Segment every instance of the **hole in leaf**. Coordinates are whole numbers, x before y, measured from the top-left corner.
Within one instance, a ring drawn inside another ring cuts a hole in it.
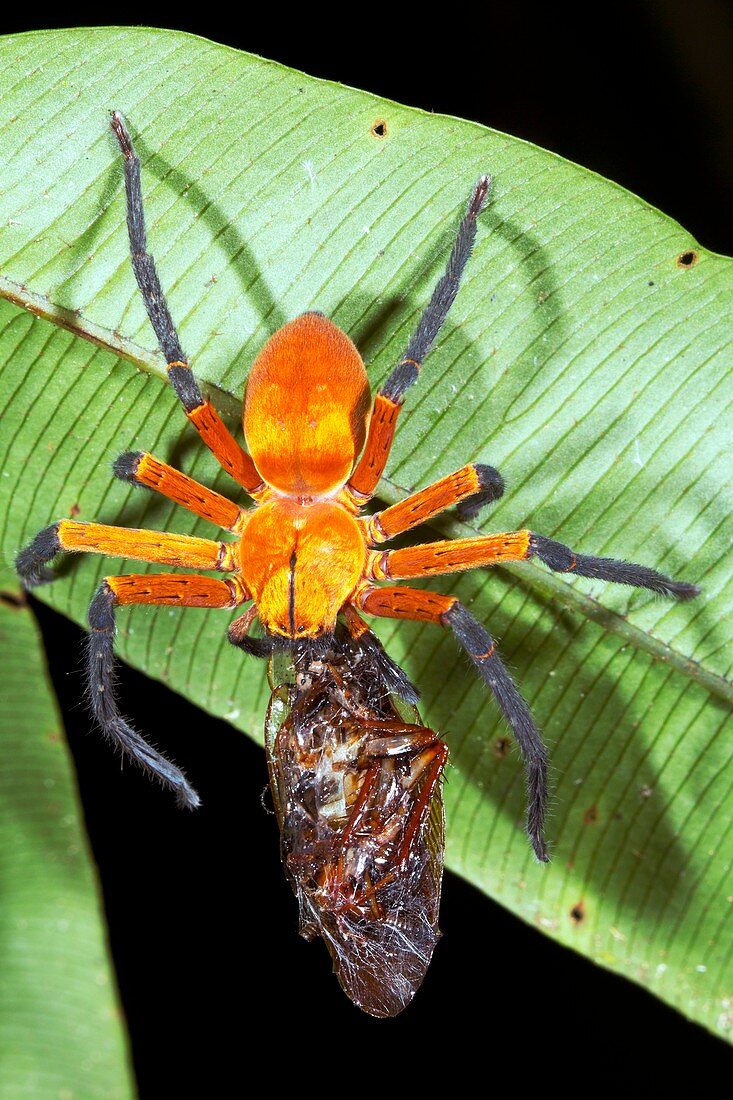
[[[570,917],[572,921],[576,926],[581,924],[585,918],[585,909],[582,901],[572,907],[570,911]]]
[[[689,269],[697,263],[699,257],[697,252],[694,250],[689,250],[679,254],[676,259],[676,263],[679,268],[685,269]]]
[[[500,737],[495,740],[492,745],[492,754],[498,758],[503,758],[509,753],[511,746],[510,738]]]
[[[373,136],[381,139],[386,137],[388,132],[387,122],[383,119],[377,119],[373,124],[370,131]]]

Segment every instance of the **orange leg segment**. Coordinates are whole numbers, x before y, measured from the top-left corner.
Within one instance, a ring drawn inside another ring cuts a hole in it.
[[[361,617],[353,606],[346,604],[342,610],[349,633],[352,638],[357,641],[370,633],[369,626]]]
[[[395,434],[397,419],[402,405],[381,394],[377,394],[372,412],[364,451],[346,487],[351,496],[360,504],[371,498],[384,472]]]
[[[206,399],[191,409],[185,408],[187,417],[194,426],[204,442],[230,476],[242,486],[249,495],[256,497],[265,487],[252,459],[239,445],[226,427],[210,401]],[[180,369],[187,365],[179,362],[172,365]]]
[[[121,576],[106,577],[105,583],[113,594],[115,604],[123,605],[144,604],[189,607],[224,608],[236,607],[250,597],[238,577],[224,581],[196,575],[174,574],[130,574]]]
[[[156,458],[152,454],[140,452],[126,452],[117,459],[114,465],[115,475],[122,480],[151,489],[223,529],[234,532],[241,530],[246,512],[224,496],[207,488],[188,476]]]
[[[525,560],[531,554],[530,532],[525,530],[513,533],[504,533],[491,536],[441,541],[371,555],[372,578],[377,579],[397,579],[437,575],[467,570],[481,566]]]
[[[399,618],[431,622],[442,625],[442,617],[458,602],[456,598],[429,591],[425,591],[405,587],[396,586],[392,587],[366,587],[357,598],[358,604],[366,613],[381,617]]]
[[[136,529],[130,529],[100,524],[63,520],[41,534],[55,530],[55,551],[47,557],[48,562],[57,551],[90,552],[162,564],[231,573],[239,567],[235,557],[237,544],[213,541],[190,536]]]
[[[458,503],[472,501],[471,514],[475,514],[474,501],[480,506],[496,499],[503,493],[503,482],[498,472],[489,466],[470,464],[400,502],[364,520],[368,540],[373,544],[388,540],[427,521]]]

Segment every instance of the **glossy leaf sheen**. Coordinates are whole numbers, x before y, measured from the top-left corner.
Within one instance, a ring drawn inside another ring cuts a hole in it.
[[[77,1097],[124,1100],[135,1095],[127,1063],[127,1044],[106,941],[100,893],[79,807],[73,768],[56,702],[48,679],[40,636],[29,608],[12,603],[19,593],[4,593],[0,605],[0,663],[3,673],[0,719],[3,767],[0,773],[0,880],[4,897],[0,917],[0,1050],[0,1097]]]
[[[553,800],[549,828],[554,863],[538,867],[522,833],[523,775],[494,706],[451,641],[439,629],[381,622],[378,633],[423,692],[422,719],[446,735],[453,756],[447,788],[448,865],[550,935],[633,979],[721,1035],[730,1027],[730,824],[724,807],[730,795],[731,602],[730,261],[700,249],[686,231],[630,193],[543,150],[471,123],[412,110],[178,33],[132,29],[41,33],[2,41],[2,186],[0,197],[0,294],[113,348],[116,356],[5,303],[1,312],[0,362],[3,368],[2,489],[14,491],[2,537],[5,564],[37,529],[64,515],[203,534],[206,526],[161,500],[112,482],[109,463],[124,449],[147,449],[224,491],[231,490],[176,408],[128,263],[120,161],[108,130],[106,110],[124,111],[141,155],[150,240],[185,349],[224,411],[235,416],[249,362],[276,327],[305,309],[320,308],[346,330],[361,348],[376,386],[395,362],[444,262],[456,221],[478,175],[494,176],[493,199],[481,222],[476,250],[449,322],[408,402],[380,497],[390,502],[471,460],[490,462],[506,475],[508,494],[479,525],[483,531],[530,527],[582,551],[637,560],[704,586],[693,604],[675,605],[646,593],[556,576],[531,564],[436,582],[436,589],[455,592],[496,635],[551,745]],[[211,712],[260,738],[268,694],[263,667],[227,647],[224,613],[139,608],[122,615],[121,654]],[[42,596],[80,622],[99,578],[121,564],[90,559],[64,563],[59,582]],[[471,532],[449,517],[435,527],[444,535]],[[386,121],[386,137],[371,132],[377,119]]]

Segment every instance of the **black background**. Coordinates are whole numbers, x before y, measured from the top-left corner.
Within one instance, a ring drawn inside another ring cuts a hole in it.
[[[131,718],[183,767],[205,799],[198,814],[177,812],[168,796],[145,781],[89,733],[89,720],[80,699],[81,632],[57,615],[36,604],[77,765],[91,839],[102,877],[112,942],[142,1096],[244,1093],[255,1067],[280,1087],[376,1090],[418,1087],[440,1067],[488,1090],[560,1087],[573,1094],[623,1084],[656,1091],[671,1081],[679,1090],[694,1071],[698,1091],[727,1067],[727,1048],[635,986],[588,964],[523,924],[451,874],[446,876],[441,925],[444,935],[421,993],[402,1017],[392,1022],[371,1021],[353,1008],[338,989],[322,944],[307,945],[296,936],[296,907],[279,867],[277,827],[260,802],[266,776],[262,751],[226,724],[210,719],[159,685],[123,668],[119,693]],[[329,16],[313,10],[290,16],[285,9],[184,20],[173,10],[117,8],[115,22],[180,28],[415,106],[470,118],[540,144],[614,179],[683,223],[708,249],[733,251],[728,192],[733,163],[730,68],[733,40],[730,8],[718,2],[639,2],[579,9],[559,5],[459,6],[399,17],[395,11],[355,6]],[[4,17],[4,31],[30,29],[31,24]],[[384,1074],[395,1058],[402,1067],[399,1077]]]

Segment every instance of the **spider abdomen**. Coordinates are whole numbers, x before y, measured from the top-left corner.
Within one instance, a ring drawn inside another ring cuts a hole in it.
[[[364,444],[371,397],[366,371],[358,350],[346,334],[322,314],[310,312],[288,323],[273,335],[256,358],[249,373],[244,404],[244,429],[249,452],[263,480],[278,491],[293,496],[329,495],[344,485]]]
[[[285,498],[262,505],[251,514],[243,533],[240,551],[242,577],[257,606],[259,617],[268,632],[287,637],[316,637],[334,628],[338,612],[351,595],[364,573],[366,550],[364,538],[356,521],[346,509],[334,500],[303,504]]]

